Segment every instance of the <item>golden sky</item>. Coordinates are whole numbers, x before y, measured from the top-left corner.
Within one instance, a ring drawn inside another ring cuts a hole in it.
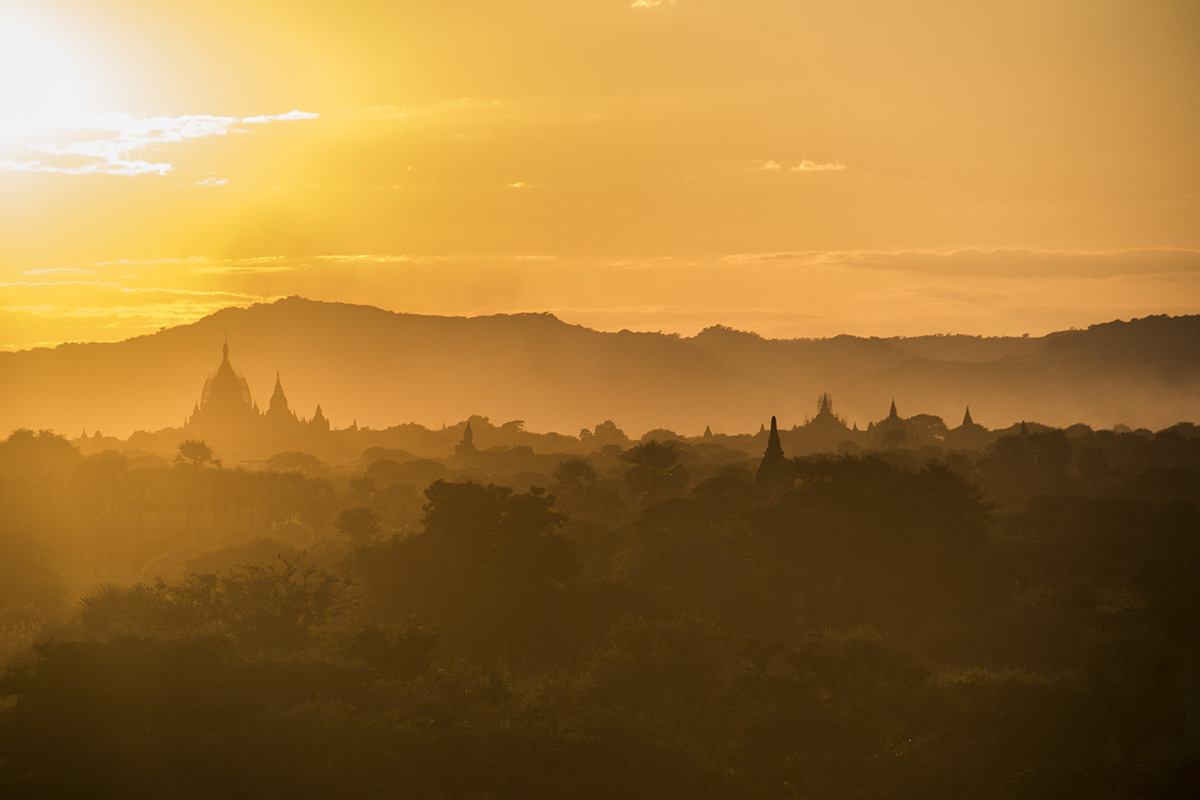
[[[217,308],[295,294],[433,315],[544,310],[594,328],[678,331],[687,335],[715,322],[778,337],[936,333],[1033,334],[1150,313],[1200,313],[1200,3],[1189,0],[806,2],[799,0],[431,0],[419,2],[188,0],[6,0],[0,7],[0,349],[75,340],[117,340],[195,319]]]

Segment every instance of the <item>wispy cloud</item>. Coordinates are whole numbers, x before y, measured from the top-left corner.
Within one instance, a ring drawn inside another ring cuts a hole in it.
[[[13,289],[87,287],[132,295],[163,295],[175,297],[212,297],[231,298],[241,300],[254,300],[255,296],[239,292],[222,290],[201,290],[178,288],[152,287],[133,287],[110,281],[91,281],[70,280],[66,281],[22,281],[0,282],[0,288]]]
[[[835,161],[823,163],[819,163],[808,159],[804,159],[794,166],[786,167],[784,163],[774,160],[761,160],[753,162],[750,168],[751,171],[764,171],[773,172],[786,170],[790,172],[805,172],[838,171],[848,169],[842,161]]]
[[[195,274],[230,275],[246,275],[285,272],[293,271],[296,267],[288,265],[213,265],[198,268],[188,271]]]
[[[441,263],[476,263],[480,261],[495,262],[510,262],[547,261],[556,260],[558,256],[550,254],[459,254],[436,255],[415,254],[329,254],[300,257],[294,260],[301,262],[328,262],[348,264],[369,263],[389,264],[400,263],[424,264]]]
[[[193,266],[189,272],[198,272],[202,269],[214,266],[228,266],[241,268],[262,265],[280,264],[289,261],[289,257],[277,255],[221,258],[195,255],[183,257],[171,257],[148,259],[122,259],[93,262],[92,267],[143,267],[178,266],[182,267]]]
[[[283,114],[240,117],[197,115],[142,117],[124,113],[93,115],[82,118],[73,129],[58,132],[59,140],[37,142],[27,145],[30,156],[22,160],[0,160],[0,169],[22,172],[50,172],[74,175],[102,174],[128,176],[145,175],[165,175],[174,167],[170,162],[144,160],[134,154],[150,147],[181,143],[193,140],[249,131],[253,126],[318,118],[319,114],[294,110]],[[200,185],[220,185],[225,182],[211,178],[201,181]]]
[[[922,249],[887,251],[862,250],[848,251],[791,251],[729,254],[721,259],[730,264],[772,263],[791,268],[842,268],[967,278],[984,276],[999,277],[1052,277],[1071,276],[1094,278],[1200,273],[1200,251],[1177,248],[1145,248],[1106,250],[1042,250],[1023,248]]]
[[[673,6],[677,4],[675,0],[635,0],[631,4],[631,8],[652,8],[664,6]]]
[[[93,270],[80,268],[37,268],[25,270],[21,274],[32,275],[59,275],[82,274],[92,274]]]
[[[445,257],[433,256],[416,256],[400,254],[326,254],[322,255],[309,256],[306,260],[335,262],[340,263],[359,263],[368,262],[391,263],[401,263],[435,261],[447,260]]]
[[[847,169],[846,165],[839,161],[820,163],[805,159],[795,166],[791,167],[791,171],[796,172],[825,171],[839,171]]]
[[[280,121],[292,121],[309,120],[319,118],[319,114],[311,112],[305,112],[293,109],[292,111],[277,115],[260,115],[241,118],[240,122],[243,124],[263,124]]]
[[[492,99],[463,96],[453,99],[425,105],[409,106],[379,105],[343,112],[355,116],[361,117],[403,120],[407,122],[417,122],[425,120],[455,121],[465,119],[478,119],[513,113],[510,104],[499,99]]]

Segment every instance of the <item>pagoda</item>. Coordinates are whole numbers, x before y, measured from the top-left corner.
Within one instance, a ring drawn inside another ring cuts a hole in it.
[[[776,417],[772,415],[768,445],[755,477],[755,497],[760,502],[768,502],[792,486],[794,476],[791,465],[784,455],[777,427]]]
[[[260,415],[251,395],[247,381],[230,363],[228,341],[222,347],[222,360],[219,366],[205,381],[200,398],[186,424],[187,428],[204,432],[243,429],[254,423]]]

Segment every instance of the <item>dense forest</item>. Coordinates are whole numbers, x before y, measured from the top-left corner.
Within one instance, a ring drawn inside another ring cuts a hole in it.
[[[888,448],[790,457],[788,486],[767,493],[755,480],[758,458],[708,440],[650,439],[555,455],[520,448],[434,459],[375,447],[353,466],[331,466],[304,452],[284,452],[252,468],[220,464],[205,441],[185,440],[173,459],[107,450],[87,454],[54,432],[17,430],[0,443],[0,790],[5,798],[79,797],[764,798],[1168,798],[1200,795],[1200,430],[1183,423],[1159,432],[1032,429],[1002,436],[981,451]]]

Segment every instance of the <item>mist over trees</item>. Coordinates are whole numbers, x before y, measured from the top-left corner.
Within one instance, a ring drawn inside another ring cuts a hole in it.
[[[977,449],[953,449],[953,434],[918,418],[898,442],[875,430],[875,445],[810,450],[805,426],[781,430],[783,480],[769,493],[755,483],[769,434],[631,439],[612,423],[596,425],[560,452],[514,443],[534,434],[474,417],[469,444],[435,457],[378,445],[336,465],[296,449],[250,464],[229,461],[200,439],[181,439],[172,457],[132,449],[89,452],[51,431],[16,430],[0,443],[0,785],[4,797],[76,796],[97,789],[136,796],[361,797],[1179,797],[1192,793],[1200,773],[1195,707],[1200,693],[1200,434],[1187,423],[1157,432],[1017,425]],[[462,444],[467,425],[448,427]]]

